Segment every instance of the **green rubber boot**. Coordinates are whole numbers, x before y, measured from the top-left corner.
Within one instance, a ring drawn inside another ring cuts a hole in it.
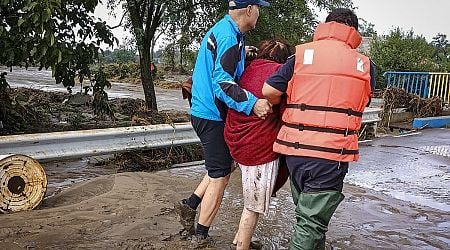
[[[295,213],[297,222],[294,226],[294,233],[291,240],[290,249],[305,249],[312,250],[325,248],[325,234],[328,229],[328,225],[333,214],[340,203],[344,199],[344,195],[337,191],[323,191],[325,192],[311,193],[299,193]],[[295,195],[293,191],[293,198]]]

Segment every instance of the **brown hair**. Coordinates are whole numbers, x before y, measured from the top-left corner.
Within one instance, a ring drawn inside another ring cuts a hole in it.
[[[260,43],[258,54],[256,58],[257,59],[263,59],[270,60],[274,61],[278,63],[284,63],[287,61],[288,57],[292,55],[292,50],[290,45],[285,41],[281,39],[275,38],[276,39],[265,40]]]

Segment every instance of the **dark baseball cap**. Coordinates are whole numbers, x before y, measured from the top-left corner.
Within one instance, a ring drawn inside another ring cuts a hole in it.
[[[257,5],[266,7],[270,6],[270,3],[266,1],[260,0],[231,0],[233,1],[229,1],[229,9],[238,9],[245,8],[250,5]]]

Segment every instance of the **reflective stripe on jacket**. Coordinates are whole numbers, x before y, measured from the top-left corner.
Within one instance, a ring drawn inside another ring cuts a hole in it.
[[[313,42],[302,45],[296,46],[296,59],[293,76],[289,83],[286,91],[288,102],[283,117],[284,124],[279,132],[273,151],[288,155],[315,157],[337,161],[348,162],[358,160],[358,139],[357,130],[361,128],[362,114],[371,94],[370,79],[370,59],[354,50],[362,40],[359,34],[353,27],[334,22],[330,22],[319,25],[315,33]]]

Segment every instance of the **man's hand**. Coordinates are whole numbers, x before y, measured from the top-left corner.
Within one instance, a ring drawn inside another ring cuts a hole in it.
[[[253,111],[259,118],[264,119],[265,119],[268,114],[272,113],[272,104],[268,101],[265,99],[258,99],[254,106],[253,107]]]

